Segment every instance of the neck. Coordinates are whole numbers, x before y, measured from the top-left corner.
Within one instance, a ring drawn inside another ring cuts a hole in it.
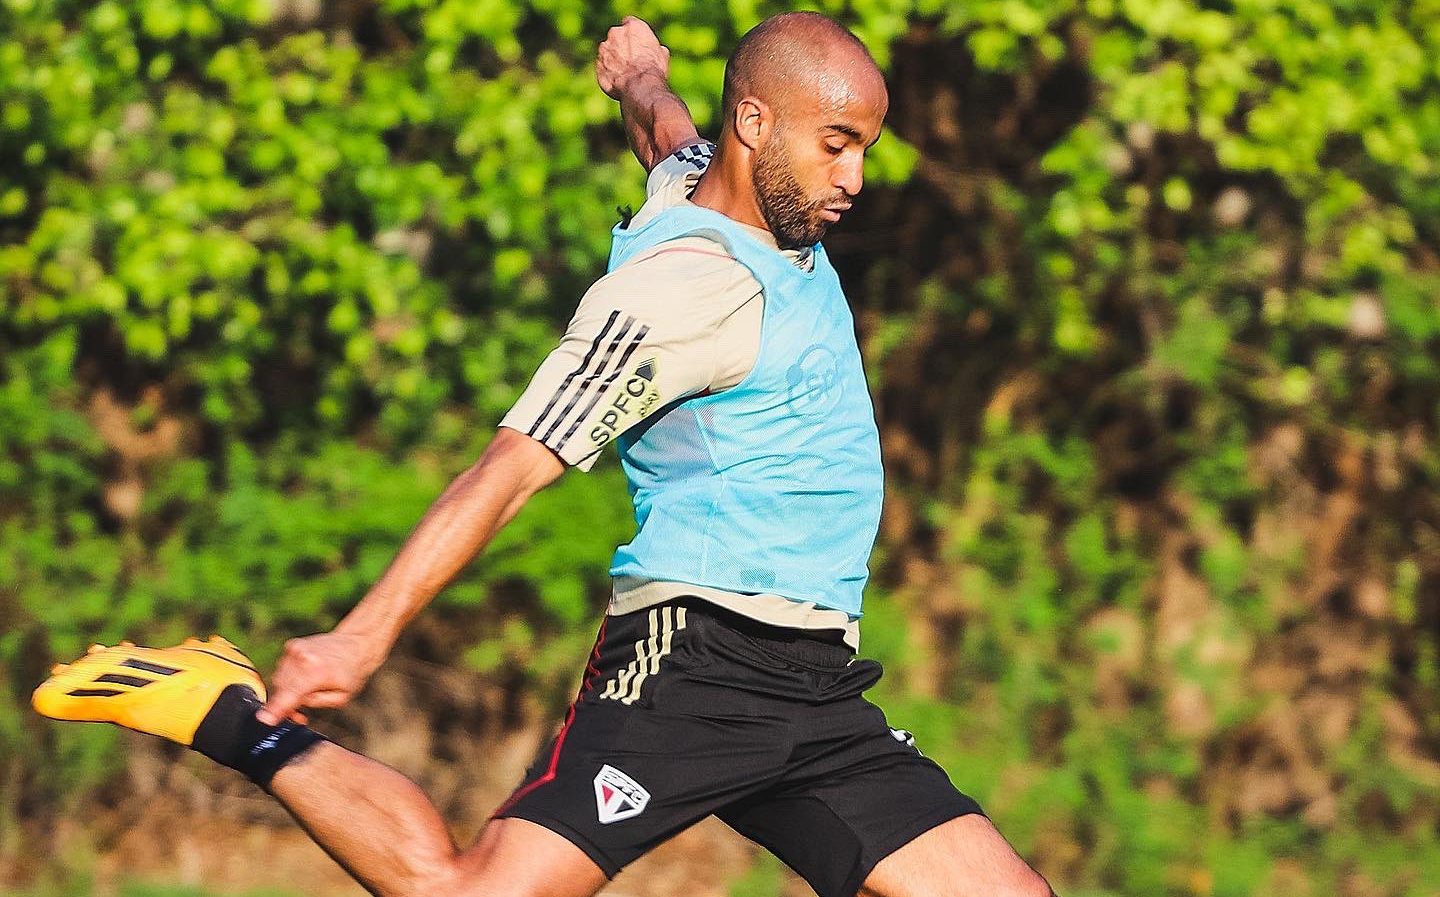
[[[694,204],[716,211],[738,222],[769,231],[758,204],[743,147],[738,149],[727,141],[718,147],[714,157],[689,198]]]

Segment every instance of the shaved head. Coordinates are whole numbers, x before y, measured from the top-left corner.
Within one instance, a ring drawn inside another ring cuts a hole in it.
[[[741,40],[727,62],[722,98],[722,112],[727,117],[733,114],[736,104],[746,96],[760,99],[782,113],[798,98],[852,93],[858,89],[879,87],[883,91],[883,77],[864,44],[842,25],[822,14],[811,12],[792,12],[773,16],[750,30]]]
[[[745,34],[727,62],[722,100],[722,127],[714,161],[696,190],[694,201],[725,211],[738,220],[765,226],[782,249],[814,246],[849,207],[862,186],[865,151],[879,138],[889,102],[883,75],[863,44],[843,26],[822,14],[794,11],[769,18]]]

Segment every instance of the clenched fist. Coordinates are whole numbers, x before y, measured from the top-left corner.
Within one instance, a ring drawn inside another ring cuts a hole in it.
[[[386,652],[373,639],[343,632],[329,632],[291,640],[287,642],[274,674],[268,702],[256,715],[264,724],[275,725],[287,718],[304,722],[303,708],[335,708],[344,706],[361,691],[371,675],[382,663]]]
[[[598,47],[596,62],[597,81],[602,90],[613,99],[620,100],[633,83],[647,76],[657,77],[662,84],[667,81],[670,53],[659,41],[654,32],[646,22],[634,16],[626,16],[620,24],[610,29],[605,40]]]

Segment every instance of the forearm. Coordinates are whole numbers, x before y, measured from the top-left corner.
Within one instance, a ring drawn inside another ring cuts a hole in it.
[[[531,496],[563,472],[563,465],[539,444],[514,450],[518,441],[529,439],[503,428],[483,457],[454,480],[428,510],[388,568],[362,600],[338,625],[335,631],[361,635],[387,651],[403,629],[519,511]]]
[[[650,74],[636,78],[620,95],[621,112],[628,141],[637,158],[648,173],[668,155],[685,146],[701,142],[687,106],[670,88],[662,76]]]

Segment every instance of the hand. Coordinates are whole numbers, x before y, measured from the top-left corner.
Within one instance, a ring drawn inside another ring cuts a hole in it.
[[[620,100],[631,85],[647,76],[658,78],[662,85],[668,81],[670,51],[662,45],[648,24],[637,17],[627,15],[620,24],[610,29],[605,40],[598,47],[596,62],[596,75],[600,88],[613,99]]]
[[[272,679],[273,685],[267,702],[257,714],[259,720],[268,725],[277,725],[288,718],[303,724],[306,720],[301,708],[337,708],[345,705],[362,690],[371,675],[384,659],[385,650],[377,647],[374,639],[336,631],[291,640],[287,642]]]

